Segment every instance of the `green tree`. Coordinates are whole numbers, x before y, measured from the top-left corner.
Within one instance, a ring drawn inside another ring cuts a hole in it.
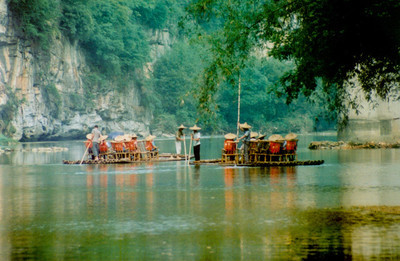
[[[60,15],[58,1],[48,0],[9,0],[9,7],[12,12],[17,19],[20,28],[24,34],[27,39],[32,40],[39,43],[42,48],[44,49],[48,48],[51,41],[51,37],[53,32],[57,31],[57,27],[58,21]]]
[[[160,122],[166,122],[161,119],[168,119],[175,118],[169,122],[176,122],[189,124],[195,122],[197,117],[195,102],[192,91],[195,84],[196,76],[202,71],[202,63],[200,57],[202,50],[199,46],[195,47],[190,45],[185,41],[179,41],[163,56],[155,63],[154,68],[153,80],[152,84],[153,94],[155,121]]]
[[[281,62],[275,59],[269,58],[265,58],[257,59],[253,58],[250,62],[246,63],[241,72],[241,81],[242,85],[241,100],[241,122],[249,122],[253,127],[253,129],[265,133],[294,131],[298,132],[305,131],[311,131],[313,126],[312,119],[325,116],[328,112],[327,108],[315,101],[310,111],[310,101],[306,100],[302,95],[288,106],[284,99],[277,96],[274,90],[282,88],[279,80],[282,75],[293,68],[293,64]],[[237,88],[233,88],[227,84],[222,84],[217,94],[217,102],[219,105],[219,115],[221,119],[221,126],[226,131],[232,131],[236,129],[237,119],[237,101],[238,97]],[[319,129],[326,128],[333,128],[332,124],[328,125],[320,126]],[[319,91],[321,91],[321,85],[319,84]]]
[[[300,0],[296,1],[278,0],[274,1],[254,0],[234,0],[228,1],[206,0],[193,0],[188,7],[189,20],[194,19],[201,25],[218,20],[221,25],[215,32],[208,33],[205,37],[209,37],[214,57],[213,61],[205,71],[207,78],[203,84],[204,98],[209,93],[215,93],[220,80],[224,78],[229,79],[235,69],[239,67],[241,62],[253,54],[256,49],[264,50],[268,47],[268,54],[282,60],[293,60],[296,66],[281,77],[282,89],[278,93],[286,96],[288,104],[298,97],[301,93],[308,97],[317,91],[317,80],[322,80],[323,90],[328,96],[333,107],[340,110],[347,93],[344,85],[356,76],[369,99],[372,92],[386,98],[391,91],[398,91],[400,64],[399,48],[400,44],[400,2],[396,0],[381,1],[377,0]],[[231,57],[240,58],[230,63]]]
[[[87,41],[93,32],[94,28],[93,10],[89,7],[92,5],[93,0],[62,0],[62,15],[60,19],[60,27],[61,31],[73,41],[76,40]]]

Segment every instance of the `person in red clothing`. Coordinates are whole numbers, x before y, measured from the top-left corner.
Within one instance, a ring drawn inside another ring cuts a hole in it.
[[[145,139],[146,141],[146,143],[145,147],[147,151],[155,151],[157,150],[157,146],[156,148],[154,141],[154,138],[156,138],[156,136],[150,135]]]
[[[88,154],[90,159],[94,159],[93,150],[93,144],[92,140],[93,138],[93,134],[91,133],[86,135],[87,140],[83,143],[85,143],[85,147],[87,148],[87,152]]]
[[[132,151],[136,151],[138,147],[137,142],[138,142],[137,140],[137,136],[136,134],[132,134],[131,137],[130,146],[130,150]]]
[[[106,153],[108,151],[108,147],[106,141],[106,140],[108,136],[106,134],[105,136],[101,136],[99,140],[100,144],[99,143],[100,153]]]
[[[232,133],[229,133],[225,135],[224,148],[226,154],[234,154],[236,150],[236,145],[237,143],[233,140],[237,137],[236,135]]]

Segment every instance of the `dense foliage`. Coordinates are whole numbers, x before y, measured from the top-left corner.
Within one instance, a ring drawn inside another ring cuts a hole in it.
[[[53,38],[61,34],[84,48],[92,69],[84,78],[86,102],[73,93],[70,100],[76,102],[76,109],[81,110],[96,98],[93,91],[104,92],[115,89],[123,93],[128,81],[134,81],[141,90],[143,104],[152,110],[154,118],[151,128],[170,133],[174,132],[179,124],[192,125],[196,122],[202,125],[204,131],[224,132],[236,130],[237,112],[237,82],[240,74],[242,87],[241,102],[241,122],[246,121],[262,132],[267,133],[275,131],[309,131],[316,128],[320,130],[332,127],[329,123],[314,120],[327,114],[326,106],[315,101],[312,110],[308,109],[310,100],[286,87],[286,81],[282,86],[280,79],[298,70],[297,64],[254,55],[254,46],[260,47],[260,53],[265,49],[265,42],[259,40],[268,40],[267,33],[262,31],[266,16],[265,1],[197,1],[191,8],[192,13],[209,15],[209,22],[199,31],[192,31],[183,36],[178,25],[189,1],[163,0],[9,0],[9,6],[18,19],[18,24],[25,37],[44,49],[49,47]],[[166,46],[166,53],[155,61],[150,58],[151,44],[150,31],[166,29],[174,40],[173,46]],[[58,117],[60,98],[52,82],[46,86],[45,98],[52,101],[54,117]],[[150,70],[151,76],[147,78],[137,72],[151,61]],[[298,99],[287,106],[284,99],[279,97],[279,92]],[[317,84],[317,94],[326,98],[336,97],[322,92],[322,84]],[[212,7],[208,10],[196,10],[201,3],[205,8]],[[210,18],[214,12],[218,12],[217,18]],[[210,88],[198,89],[199,84]],[[260,9],[264,11],[254,16]],[[186,28],[190,28],[190,24],[186,24]],[[281,51],[278,56],[285,52]]]
[[[9,4],[10,8],[16,15],[21,28],[27,38],[39,43],[43,47],[48,47],[53,34],[61,32],[73,41],[78,41],[86,50],[93,67],[103,73],[116,78],[143,66],[145,62],[149,61],[149,37],[146,32],[151,29],[164,28],[170,23],[175,21],[183,9],[181,5],[171,0],[153,0],[149,1],[135,0],[65,0],[61,1],[49,0],[10,0]]]
[[[213,110],[213,115],[201,116],[195,108],[200,105],[198,98],[199,94],[197,86],[201,80],[201,74],[210,56],[203,45],[192,45],[182,42],[173,47],[169,52],[156,62],[154,69],[154,77],[151,84],[154,92],[155,119],[153,127],[162,129],[172,133],[179,124],[190,125],[199,120],[207,132],[216,132],[223,133],[236,131],[238,104],[238,89],[232,86],[227,82],[222,82],[214,95],[215,103]],[[324,120],[327,116],[331,116],[324,104],[315,102],[311,111],[311,105],[303,96],[288,106],[283,99],[278,97],[274,91],[280,85],[279,79],[285,72],[293,68],[293,63],[283,63],[275,59],[263,58],[255,58],[243,65],[241,83],[242,87],[241,98],[241,122],[247,122],[254,126],[254,130],[264,133],[283,132],[293,131],[298,132],[320,130],[325,130],[333,127],[333,124]]]
[[[356,76],[369,99],[373,92],[384,98],[398,90],[400,63],[399,49],[400,45],[400,2],[396,0],[336,0],[332,1],[322,0],[298,0],[294,1],[280,0],[273,1],[259,0],[233,0],[229,1],[207,0],[193,0],[188,9],[190,15],[187,21],[195,20],[201,25],[207,24],[207,30],[201,30],[202,37],[208,37],[213,47],[214,60],[205,70],[206,79],[203,83],[204,98],[210,93],[214,93],[221,79],[226,78],[231,81],[235,81],[234,77],[237,71],[241,69],[244,60],[253,54],[255,49],[269,49],[268,54],[282,60],[293,60],[296,66],[281,77],[282,89],[276,93],[286,96],[288,104],[302,94],[309,97],[318,90],[318,80],[322,79],[322,86],[332,107],[341,110],[348,95],[345,85],[353,84],[351,80]],[[210,32],[209,25],[217,23],[221,26]]]
[[[49,46],[51,36],[55,31],[57,27],[57,21],[59,17],[59,13],[58,2],[51,0],[10,0],[9,5],[10,9],[15,13],[18,18],[20,24],[25,37],[34,41],[40,42],[43,48],[48,48]]]

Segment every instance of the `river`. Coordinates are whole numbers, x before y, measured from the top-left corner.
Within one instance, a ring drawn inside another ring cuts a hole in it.
[[[100,165],[63,165],[62,160],[80,160],[84,152],[83,141],[21,143],[17,146],[26,150],[0,154],[0,246],[1,260],[321,260],[325,259],[348,260],[363,260],[400,259],[400,149],[386,149],[341,151],[337,150],[311,151],[307,148],[309,142],[317,140],[334,140],[335,136],[317,136],[307,135],[300,137],[298,156],[299,160],[322,159],[326,162],[319,166],[273,167],[268,168],[250,167],[223,167],[216,165],[186,166],[184,161],[140,164]],[[206,137],[201,140],[201,159],[219,158],[223,142],[222,137]],[[159,139],[155,141],[162,152],[174,152],[174,141],[170,139]],[[33,147],[67,147],[68,151],[52,152],[32,152]]]

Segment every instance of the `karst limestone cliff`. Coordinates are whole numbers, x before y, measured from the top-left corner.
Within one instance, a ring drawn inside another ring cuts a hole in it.
[[[16,29],[15,20],[7,7],[6,0],[0,0],[0,132],[14,139],[24,141],[70,139],[83,139],[95,124],[99,125],[103,132],[120,131],[127,133],[136,133],[144,136],[149,133],[149,126],[152,116],[150,111],[141,105],[141,99],[140,88],[136,86],[134,82],[127,82],[123,92],[117,91],[107,91],[94,94],[92,98],[87,95],[92,87],[91,82],[84,78],[90,70],[85,60],[85,56],[78,43],[72,43],[61,35],[55,35],[53,42],[49,49],[44,51],[37,46],[32,45],[21,36]],[[170,43],[168,32],[162,31],[150,32],[153,45],[152,56],[156,59]],[[146,69],[139,70],[146,75]],[[151,64],[147,65],[151,68]]]

